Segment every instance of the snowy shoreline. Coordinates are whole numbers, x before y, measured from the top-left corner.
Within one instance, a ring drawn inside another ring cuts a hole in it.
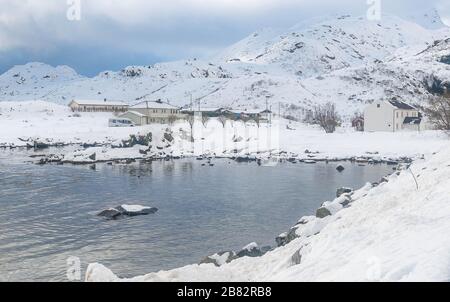
[[[85,114],[75,118],[67,107],[43,102],[29,102],[20,104],[0,103],[2,114],[0,121],[0,146],[12,145],[15,149],[39,142],[81,147],[77,150],[48,157],[51,162],[92,164],[99,161],[109,162],[142,158],[142,160],[205,156],[267,161],[274,157],[300,162],[339,161],[345,159],[367,164],[385,160],[395,164],[413,159],[412,170],[419,184],[419,191],[409,170],[391,176],[387,182],[355,191],[349,200],[339,199],[326,203],[318,215],[331,214],[322,218],[311,216],[300,220],[298,225],[279,238],[281,242],[291,234],[301,236],[259,258],[240,258],[216,268],[215,264],[194,265],[166,272],[161,272],[131,279],[135,281],[313,281],[372,280],[366,275],[373,267],[366,263],[379,263],[375,280],[389,281],[432,280],[450,280],[449,272],[438,267],[449,268],[450,240],[444,236],[449,228],[450,206],[444,197],[450,195],[448,136],[438,131],[391,133],[361,133],[345,127],[332,134],[326,134],[318,127],[281,120],[275,128],[228,121],[224,128],[218,121],[211,120],[206,127],[198,121],[191,130],[188,123],[180,122],[170,127],[166,125],[152,125],[134,128],[108,128],[106,121],[111,114]],[[86,281],[121,281],[112,272],[100,265],[92,264],[86,274]],[[141,136],[145,138],[151,132],[151,143],[120,147],[122,142]],[[427,242],[426,253],[417,253],[425,247],[418,244]],[[42,150],[37,146],[34,157]],[[431,264],[425,259],[432,254]],[[192,134],[194,143],[189,139]]]
[[[85,281],[124,281],[147,282],[173,281],[178,282],[213,281],[408,281],[450,281],[450,240],[444,231],[450,228],[450,206],[446,197],[450,188],[450,181],[448,177],[450,170],[450,149],[446,148],[424,159],[418,159],[410,165],[403,165],[401,169],[377,183],[369,183],[358,190],[344,193],[331,202],[325,202],[315,215],[303,217],[289,231],[276,238],[280,246],[259,257],[246,257],[234,259],[232,252],[218,254],[208,257],[212,260],[199,265],[191,265],[168,271],[162,271],[129,279],[122,279],[101,264],[95,263],[89,265],[85,277]]]

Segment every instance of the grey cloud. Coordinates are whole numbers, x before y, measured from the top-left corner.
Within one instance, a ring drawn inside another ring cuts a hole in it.
[[[109,0],[82,1],[82,21],[70,22],[66,19],[67,0],[39,0],[17,1],[0,0],[1,9],[0,16],[0,73],[15,64],[21,64],[31,61],[42,61],[53,64],[69,64],[82,74],[93,75],[104,69],[116,69],[128,65],[137,64],[148,65],[158,61],[207,56],[263,27],[289,27],[307,18],[336,13],[348,13],[364,15],[367,9],[366,0],[345,0],[341,1],[321,0],[306,1],[298,0],[217,0],[213,1],[197,0],[129,0],[125,1]],[[415,1],[400,0],[392,1],[382,0],[382,6],[385,13],[423,9],[435,5],[450,16],[450,10],[445,0]]]

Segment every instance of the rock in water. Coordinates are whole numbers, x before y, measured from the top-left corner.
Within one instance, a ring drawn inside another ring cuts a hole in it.
[[[123,214],[123,215],[132,216],[147,215],[156,213],[158,210],[157,208],[140,206],[141,205],[122,205],[115,208]]]
[[[147,215],[156,213],[158,210],[157,208],[140,206],[141,205],[122,205],[114,208],[107,209],[99,213],[98,216],[104,217],[108,219],[116,219],[120,218],[124,216],[135,217],[133,216]]]
[[[341,165],[340,165],[335,169],[339,172],[342,172],[346,169]]]
[[[123,213],[115,208],[109,208],[111,209],[107,209],[99,213],[97,216],[104,217],[110,219],[115,219],[121,216],[122,214]]]

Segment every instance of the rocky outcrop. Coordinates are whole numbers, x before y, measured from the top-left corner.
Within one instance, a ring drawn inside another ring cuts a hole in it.
[[[336,193],[336,197],[340,197],[341,195],[353,192],[353,189],[352,188],[342,187],[340,188],[338,188]]]
[[[205,257],[203,260],[201,260],[199,264],[213,264],[218,267],[221,266],[226,263],[230,263],[232,261],[236,258],[236,253],[233,251],[224,251],[213,255]]]
[[[256,243],[250,243],[250,244],[246,246],[240,251],[236,254],[236,258],[249,257],[259,257],[263,255],[262,251],[261,250]]]
[[[136,205],[122,205],[114,208],[110,208],[102,211],[96,216],[104,217],[108,219],[117,219],[126,216],[132,217],[136,216],[147,215],[156,213],[159,209],[152,207],[147,207]]]
[[[316,217],[319,218],[324,218],[328,216],[331,216],[332,214],[326,207],[323,207],[319,208],[316,212]]]
[[[132,134],[128,140],[123,140],[121,146],[122,147],[127,148],[132,147],[137,145],[148,146],[149,146],[152,141],[152,133],[150,132],[145,135],[136,135]]]

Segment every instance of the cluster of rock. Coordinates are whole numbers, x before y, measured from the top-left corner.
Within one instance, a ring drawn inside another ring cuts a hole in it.
[[[54,154],[51,154],[47,155],[35,155],[30,157],[35,158],[39,158],[38,162],[36,163],[39,165],[43,165],[53,163],[61,163],[62,159],[63,161],[63,156],[61,155]]]
[[[102,211],[103,212],[98,213],[97,216],[104,217],[108,219],[113,220],[125,217],[125,216],[132,217],[144,215],[155,214],[158,210],[159,209],[152,207],[147,207],[136,205],[122,205],[114,208],[110,208]]]
[[[218,267],[224,264],[229,263],[237,259],[245,257],[260,257],[272,250],[272,247],[268,246],[263,247],[259,248],[258,244],[253,242],[244,247],[238,252],[232,251],[223,251],[210,256],[205,257],[199,264],[213,264]]]
[[[405,157],[395,158],[397,159],[380,157],[378,152],[367,152],[365,156],[354,157],[332,157],[324,156],[318,151],[305,150],[303,155],[284,151],[277,152],[249,154],[242,155],[239,150],[233,150],[231,153],[231,157],[238,162],[256,162],[260,165],[265,160],[270,159],[274,159],[281,163],[284,162],[288,162],[294,164],[300,163],[309,164],[315,164],[319,162],[323,162],[327,163],[334,162],[348,162],[355,163],[362,166],[368,164],[380,164],[397,165],[400,163],[411,163],[413,159]],[[343,172],[346,168],[342,165],[340,165],[335,169],[339,172]]]
[[[368,194],[370,190],[384,183],[389,182],[390,178],[399,176],[402,170],[409,169],[409,164],[402,164],[397,167],[397,172],[388,177],[384,177],[378,182],[372,183],[368,183],[360,189],[355,191],[354,189],[345,187],[338,188],[336,192],[336,199],[330,202],[323,203],[321,207],[317,209],[315,216],[307,216],[303,217],[292,227],[286,232],[281,234],[275,238],[276,243],[278,248],[284,246],[297,239],[302,237],[307,238],[313,236],[318,235],[329,222],[328,218],[334,215],[340,211],[351,206],[352,203],[360,199]],[[259,257],[272,250],[271,246],[259,249],[257,243],[252,243],[237,253],[233,251],[225,251],[206,257],[199,264],[208,264],[212,263],[217,267],[243,257]],[[301,263],[302,255],[302,246],[291,256],[291,265],[297,265]]]

